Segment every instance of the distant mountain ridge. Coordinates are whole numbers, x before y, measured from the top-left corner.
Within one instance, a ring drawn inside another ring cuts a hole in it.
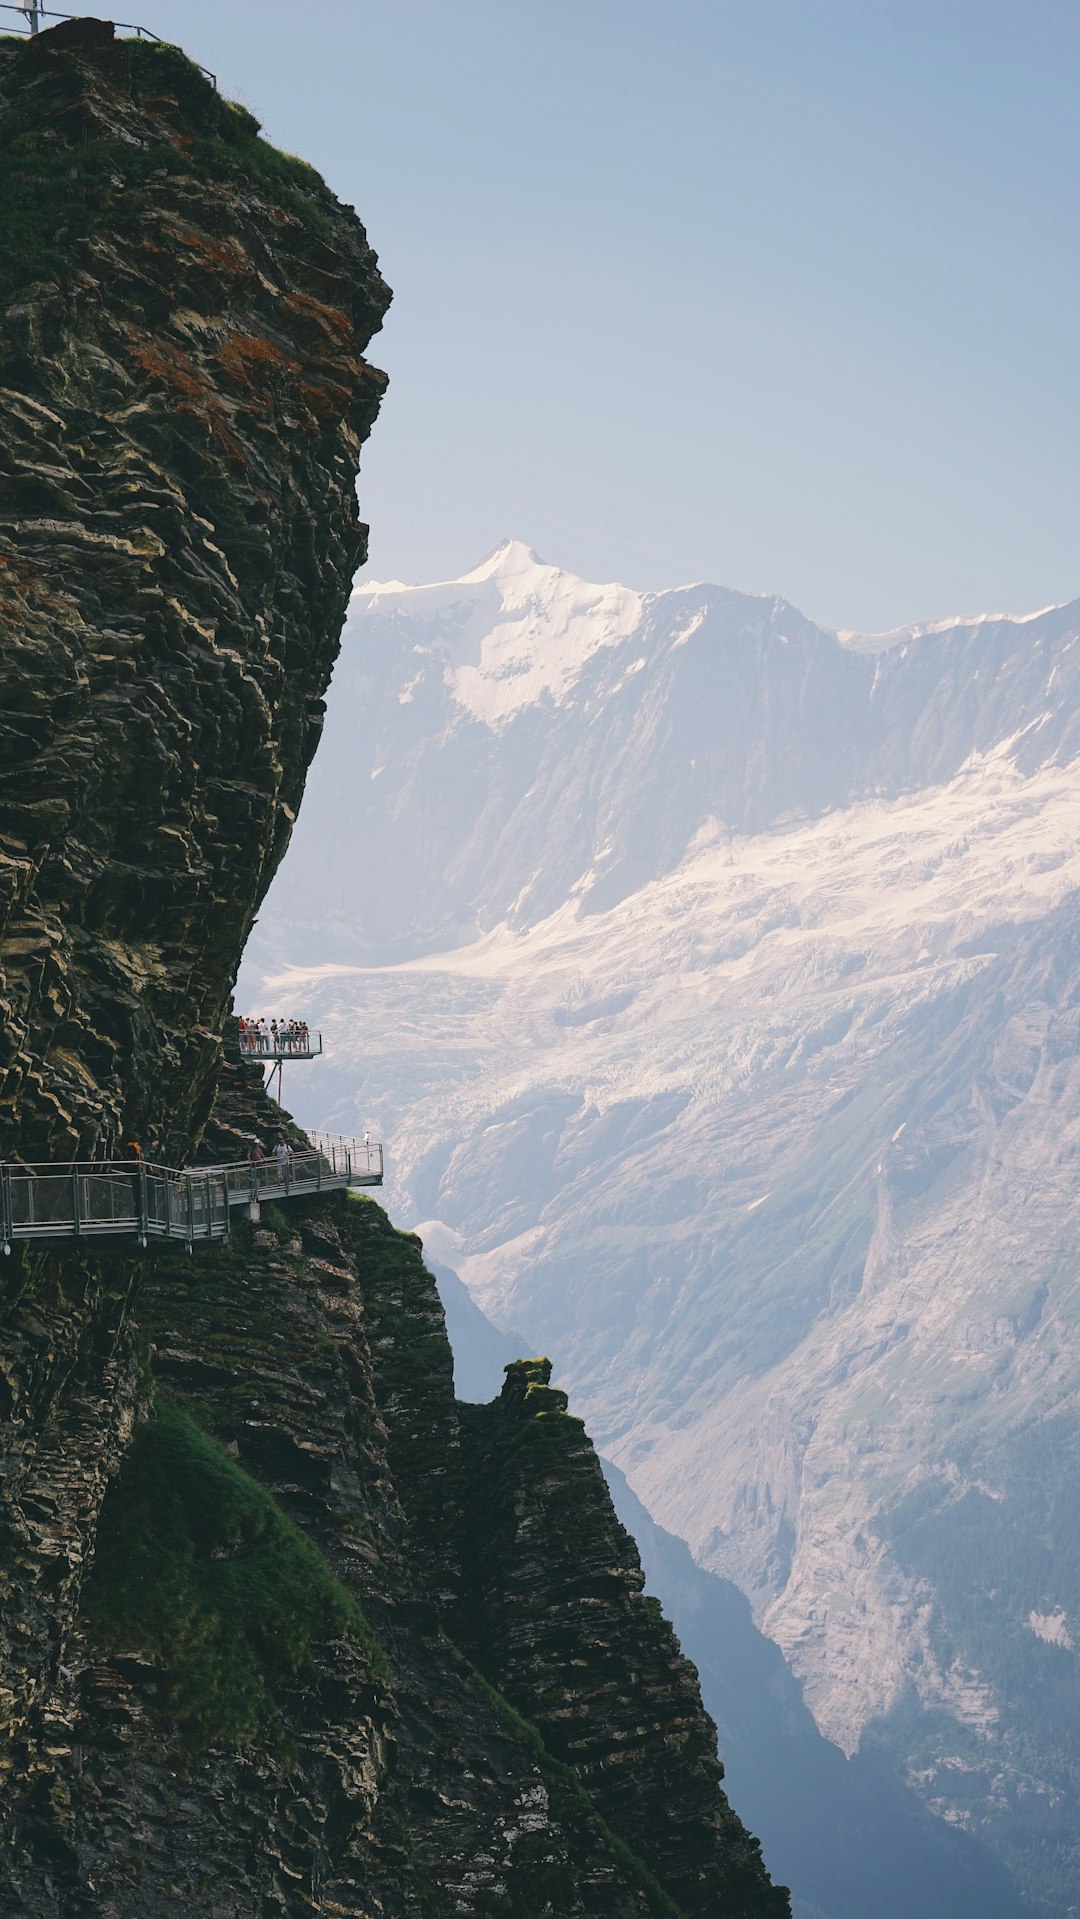
[[[887,651],[861,651],[804,618],[784,601],[695,584],[652,595],[587,584],[537,560],[512,540],[460,580],[431,586],[363,585],[355,589],[320,762],[320,792],[334,803],[304,808],[288,870],[291,960],[326,956],[327,899],[318,882],[322,858],[351,858],[360,843],[372,886],[359,913],[337,894],[329,906],[331,954],[346,961],[399,959],[460,942],[499,923],[531,926],[571,898],[600,911],[677,865],[697,834],[750,834],[873,796],[887,798],[954,778],[966,761],[1007,741],[1020,771],[1076,754],[1080,738],[1080,655],[1068,643],[1080,623],[1080,602],[1022,620],[966,620],[941,630],[891,636]]]
[[[376,1119],[392,1142],[395,1204],[490,1315],[552,1353],[598,1439],[656,1518],[742,1588],[799,1675],[820,1727],[848,1750],[882,1739],[935,1809],[995,1846],[1046,1919],[1066,1914],[1080,1871],[1071,1811],[1080,1774],[1052,1695],[1077,1700],[1080,1582],[1064,1518],[1080,1400],[1080,1271],[1074,1244],[1079,1149],[1080,602],[1017,618],[971,618],[853,644],[776,601],[699,586],[642,596],[574,581],[510,543],[457,583],[358,589],[317,772],[244,974],[248,998],[311,1007],[331,1049],[303,1117],[348,1126]]]

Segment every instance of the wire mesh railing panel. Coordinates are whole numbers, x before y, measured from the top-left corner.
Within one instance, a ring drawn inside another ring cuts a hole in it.
[[[317,1133],[311,1135],[312,1144],[318,1148],[334,1171],[353,1183],[381,1181],[384,1170],[382,1145],[367,1138],[361,1139]]]
[[[319,1152],[300,1152],[293,1155],[290,1164],[290,1176],[293,1184],[319,1185],[327,1171],[332,1174],[333,1169],[327,1166]]]
[[[81,1223],[88,1227],[114,1225],[120,1227],[137,1225],[139,1218],[139,1183],[137,1174],[104,1172],[100,1173],[79,1173],[78,1178],[79,1210]]]
[[[69,1225],[74,1231],[75,1219],[75,1192],[71,1173],[12,1175],[10,1183],[11,1217],[13,1230],[54,1228]]]
[[[235,1204],[251,1198],[262,1170],[262,1162],[249,1162],[226,1166],[222,1171],[227,1199]]]

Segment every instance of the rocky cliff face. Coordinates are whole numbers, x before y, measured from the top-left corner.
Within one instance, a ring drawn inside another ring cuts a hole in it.
[[[484,1409],[455,1403],[442,1308],[414,1236],[396,1232],[373,1200],[336,1197],[265,1208],[259,1225],[237,1227],[230,1247],[191,1258],[159,1255],[140,1290],[137,1317],[144,1358],[134,1435],[104,1502],[93,1565],[72,1611],[11,1838],[4,1896],[29,1919],[106,1911],[121,1919],[160,1915],[368,1914],[705,1915],[781,1919],[789,1904],[720,1791],[714,1733],[688,1665],[643,1584],[634,1544],[616,1521],[592,1448],[540,1361],[511,1366],[503,1399]],[[281,1122],[250,1067],[227,1073],[217,1140],[267,1132]]]
[[[539,1728],[550,1751],[572,1764],[607,1822],[633,1842],[687,1915],[712,1913],[722,1886],[726,1913],[787,1912],[786,1893],[763,1891],[760,1845],[749,1837],[716,1788],[723,1773],[716,1760],[713,1730],[702,1711],[696,1676],[655,1599],[645,1599],[638,1551],[611,1509],[601,1468],[581,1422],[569,1414],[566,1393],[551,1387],[549,1360],[512,1362],[501,1397],[490,1405],[463,1407],[468,1511],[467,1591],[471,1610],[463,1634],[492,1679]]]
[[[114,39],[110,26],[85,20],[0,46],[0,241],[8,261],[0,311],[0,560],[3,913],[0,1148],[27,1158],[98,1152],[132,1127],[154,1127],[174,1160],[189,1152],[210,1103],[220,1034],[240,944],[287,841],[313,751],[351,578],[366,552],[353,489],[358,458],[385,381],[362,357],[389,299],[360,224],[301,162],[289,162],[258,139],[256,125],[173,50]]]
[[[360,224],[306,167],[287,161],[175,50],[114,39],[111,26],[84,20],[0,46],[0,880],[0,1156],[28,1161],[106,1155],[135,1130],[152,1129],[174,1163],[190,1154],[210,1103],[238,947],[287,839],[314,746],[352,570],[365,553],[353,489],[358,455],[384,381],[361,357],[389,299]],[[4,1262],[0,1410],[5,1418],[0,1562],[11,1577],[0,1644],[7,1735],[34,1748],[103,1491],[129,1434],[135,1405],[129,1311],[134,1272],[122,1263],[15,1256]]]
[[[788,1908],[719,1792],[712,1733],[689,1669],[651,1606],[579,1426],[515,1388],[487,1431],[462,1430],[440,1304],[414,1238],[396,1233],[376,1205],[339,1196],[273,1208],[200,1257],[9,1256],[0,1300],[3,1799],[0,1907],[32,1919],[413,1914],[776,1915]],[[0,605],[5,622],[0,750],[4,890],[0,1150],[20,1159],[104,1156],[134,1128],[156,1133],[168,1158],[233,1153],[283,1119],[235,1058],[214,1099],[229,989],[254,908],[287,840],[315,740],[352,570],[364,554],[352,483],[382,383],[361,356],[388,298],[360,227],[307,169],[276,154],[175,50],[118,42],[102,23],[80,22],[0,49],[0,235],[14,269],[4,288]],[[530,1506],[562,1572],[531,1595],[526,1662],[498,1623],[520,1598],[530,1565],[509,1521]],[[516,1480],[496,1480],[498,1433],[518,1435]],[[560,1686],[575,1736],[564,1743],[547,1694]],[[569,1534],[556,1524],[560,1481],[574,1518]],[[576,1574],[568,1556],[575,1532],[589,1543]],[[506,1553],[505,1596],[490,1555]],[[542,1477],[527,1463],[540,1431]]]

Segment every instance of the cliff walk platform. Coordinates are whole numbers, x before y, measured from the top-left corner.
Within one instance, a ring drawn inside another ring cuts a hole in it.
[[[315,1059],[323,1054],[322,1032],[313,1033],[305,1026],[295,1031],[283,1029],[276,1033],[248,1031],[241,1031],[238,1042],[241,1058],[275,1062]]]
[[[228,1240],[230,1213],[241,1205],[256,1219],[261,1201],[280,1202],[333,1190],[382,1186],[383,1176],[382,1144],[321,1135],[310,1151],[293,1152],[290,1157],[176,1170],[144,1162],[76,1162],[61,1166],[0,1163],[0,1250],[7,1255],[15,1243],[80,1243],[104,1252],[127,1251],[168,1241],[192,1247],[196,1243]]]
[[[323,1055],[322,1032],[312,1032],[306,1021],[293,1018],[267,1021],[262,1017],[253,1019],[241,1016],[238,1022],[238,1043],[241,1060],[268,1062],[270,1067],[264,1089],[269,1092],[276,1074],[278,1104],[282,1103],[281,1095],[283,1066],[286,1061],[310,1061]]]

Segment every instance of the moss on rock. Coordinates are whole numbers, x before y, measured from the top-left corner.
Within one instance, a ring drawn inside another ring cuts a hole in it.
[[[112,1656],[139,1655],[161,1669],[153,1706],[194,1747],[239,1747],[263,1735],[285,1732],[284,1711],[298,1682],[314,1677],[314,1646],[347,1635],[365,1647],[373,1677],[386,1677],[387,1661],[356,1600],[332,1574],[315,1548],[274,1502],[186,1412],[165,1402],[139,1430],[122,1469],[103,1506],[94,1567],[84,1593],[84,1620],[93,1649]]]

